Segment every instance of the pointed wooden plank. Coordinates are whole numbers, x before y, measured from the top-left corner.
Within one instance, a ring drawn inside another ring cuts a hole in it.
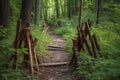
[[[37,40],[36,38],[33,42],[33,51],[35,60],[36,66],[37,71],[39,72],[39,66],[37,58],[36,47],[35,48],[37,41]]]
[[[30,71],[32,76],[34,76],[34,74],[33,61],[32,50],[31,46],[32,48],[30,39],[30,35],[29,31],[31,30],[27,29],[24,29],[26,30],[26,34],[28,47],[29,49],[28,48],[29,52],[30,65]]]
[[[95,43],[95,45],[98,51],[100,51],[100,46],[99,46],[97,38],[95,34],[93,35],[93,39]],[[98,52],[101,58],[102,57],[103,57],[101,53],[99,52]]]
[[[90,29],[91,27],[91,22],[89,18],[88,21],[87,20],[89,27]]]
[[[83,23],[80,27],[77,27],[78,34],[77,35],[77,39],[78,47],[77,45],[78,51],[79,53],[81,51],[81,47],[82,48],[84,52],[84,48],[82,40],[83,42],[82,37],[82,36],[80,32],[80,31],[83,27]]]
[[[36,49],[34,49],[34,54],[36,66],[37,71],[39,72],[39,66],[37,58]]]
[[[93,54],[94,52],[94,57],[96,58],[97,57],[96,52],[95,46],[92,35],[91,35],[89,23],[87,22],[85,23],[86,27],[89,37],[92,48]]]
[[[82,30],[80,30],[83,37],[83,39],[85,43],[85,44],[90,56],[93,56],[92,52],[88,43],[85,37],[84,31]]]

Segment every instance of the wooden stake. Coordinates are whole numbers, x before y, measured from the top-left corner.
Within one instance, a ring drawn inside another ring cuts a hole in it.
[[[34,76],[34,74],[33,61],[32,50],[31,46],[30,33],[29,32],[30,30],[28,28],[24,30],[26,31],[27,42],[29,50],[29,54],[30,64],[30,71],[32,76]]]
[[[95,45],[93,41],[93,39],[90,32],[90,28],[88,22],[86,22],[85,25],[86,25],[86,29],[88,33],[90,41],[91,42],[92,48],[94,55],[95,59],[97,57],[96,52]]]
[[[72,47],[73,53],[72,58],[70,64],[71,65],[75,66],[74,67],[74,69],[78,67],[78,58],[77,54],[78,54],[76,49],[78,49],[76,47]]]
[[[89,55],[93,56],[92,53],[92,52],[88,43],[85,37],[84,31],[82,30],[80,30],[81,33],[83,37],[83,39],[85,43],[87,49],[89,53]]]
[[[95,34],[93,35],[93,39],[95,43],[97,50],[100,51],[100,49],[97,38]],[[99,52],[100,57],[103,57],[101,53]]]
[[[91,28],[91,22],[89,18],[88,21],[87,21],[89,25],[89,28]]]
[[[14,48],[16,49],[20,48],[20,44],[19,46],[20,40],[20,36],[21,26],[21,22],[20,18],[17,22],[17,26],[16,35],[15,44]],[[17,61],[18,57],[18,52],[16,50],[14,57],[14,61],[13,68],[16,69],[18,65],[18,59]]]
[[[33,43],[33,51],[35,60],[36,66],[37,71],[39,72],[39,66],[37,58],[36,50],[35,46],[37,42],[37,39],[35,39]]]
[[[78,43],[78,52],[82,51],[81,50],[81,48],[84,52],[85,50],[83,44],[84,46],[84,44],[81,33],[80,32],[80,31],[83,27],[83,23],[80,28],[79,26],[77,29],[78,31],[78,39],[77,37],[78,41],[77,39]]]
[[[72,42],[73,40],[73,48],[72,46],[73,53],[72,58],[70,64],[70,65],[74,65],[76,69],[77,65],[78,66],[77,62],[78,64],[78,55],[77,51],[78,51],[76,46],[77,44],[76,45],[77,39],[73,39]]]

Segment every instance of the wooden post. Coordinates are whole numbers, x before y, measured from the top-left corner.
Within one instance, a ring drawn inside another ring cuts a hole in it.
[[[30,32],[29,34],[30,30],[29,28],[25,28],[26,33],[27,41],[29,52],[30,65],[30,71],[32,76],[34,76],[34,73],[33,62],[32,49],[32,47],[30,37]]]
[[[79,36],[78,39],[78,52],[82,51],[81,50],[81,48],[84,52],[85,50],[84,45],[83,38]]]
[[[82,51],[81,50],[81,48],[84,52],[85,51],[84,46],[84,44],[81,33],[80,32],[81,28],[82,29],[82,26],[77,28],[78,34],[78,41],[77,39],[78,43],[78,52]],[[83,25],[83,24],[82,23],[82,25]]]
[[[86,26],[84,30],[85,36],[89,35],[88,34],[88,30]],[[90,20],[87,21],[89,29],[91,28],[91,24]]]
[[[89,53],[90,56],[94,56],[92,54],[92,52],[88,43],[85,37],[84,31],[82,30],[80,30],[81,33],[84,41],[87,49]]]
[[[95,45],[91,34],[90,31],[89,23],[87,22],[85,23],[86,27],[89,37],[91,44],[94,55],[95,59],[97,57],[96,52]]]
[[[78,44],[76,43],[78,43],[77,39],[73,39],[72,42],[73,40],[73,48],[72,46],[73,53],[72,58],[70,64],[70,65],[74,65],[74,70],[78,65],[78,54],[77,50],[78,52],[77,48]]]
[[[19,45],[20,41],[20,36],[21,26],[21,22],[20,18],[17,22],[16,37],[15,42],[14,46],[15,44],[14,48],[17,49],[21,46]],[[13,68],[16,69],[18,65],[18,59],[17,61],[18,57],[18,52],[16,51],[14,55],[14,61]]]
[[[89,27],[90,29],[91,27],[91,23],[89,18],[88,21],[87,20]]]
[[[97,38],[95,34],[93,35],[93,39],[95,43],[97,50],[100,51],[100,49]],[[103,57],[101,53],[99,52],[98,52],[101,58],[102,57]]]
[[[37,40],[36,38],[34,41],[33,41],[30,28],[29,29],[29,24],[26,25],[25,28],[21,28],[21,22],[23,22],[19,19],[17,22],[16,36],[14,44],[14,48],[17,49],[23,47],[21,45],[23,44],[24,47],[28,48],[28,52],[29,54],[28,55],[24,55],[24,60],[29,61],[29,63],[25,62],[24,61],[25,65],[29,65],[30,67],[30,72],[33,77],[35,73],[34,72],[34,68],[33,63],[34,61],[33,60],[35,59],[35,62],[37,71],[39,71],[39,63],[38,65],[39,61],[36,51],[36,46],[35,48]],[[18,57],[18,53],[16,50],[15,54],[10,58],[15,60],[14,61],[13,68],[16,69],[18,65],[18,61],[17,63],[18,59],[17,61]]]
[[[36,66],[37,71],[39,72],[39,66],[37,58],[36,50],[35,46],[37,42],[37,39],[35,39],[33,43],[33,51],[35,60]]]

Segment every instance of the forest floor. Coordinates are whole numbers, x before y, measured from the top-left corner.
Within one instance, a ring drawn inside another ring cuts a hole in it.
[[[48,30],[48,34],[52,37],[53,41],[53,42],[47,45],[48,55],[43,58],[41,62],[40,71],[40,73],[39,80],[77,80],[75,75],[70,68],[69,64],[70,60],[70,52],[69,54],[66,50],[66,44],[65,40],[61,37],[57,35],[54,34],[52,30]]]

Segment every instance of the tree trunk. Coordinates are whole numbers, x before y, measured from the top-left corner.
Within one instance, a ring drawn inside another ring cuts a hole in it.
[[[55,4],[56,10],[56,17],[59,18],[59,5],[58,0],[55,0]]]
[[[103,0],[98,0],[97,3],[97,13],[96,20],[96,24],[99,24],[99,20],[101,16],[103,9],[102,11]]]
[[[68,3],[68,5],[67,5],[68,7],[68,18],[71,19],[71,0],[68,0],[67,4]]]
[[[0,25],[5,26],[7,26],[9,23],[10,15],[10,11],[9,0],[0,0]]]
[[[78,13],[78,8],[79,10],[77,0],[75,0],[74,5],[75,5],[74,8],[74,15],[77,15]]]
[[[47,9],[44,9],[44,17],[46,24],[48,21],[48,13]]]
[[[82,23],[82,12],[83,4],[83,0],[80,0],[80,7],[79,20],[79,27],[81,27]]]
[[[45,0],[41,0],[42,2],[43,7],[42,11],[44,18],[44,19],[47,24],[48,20],[48,1]]]
[[[35,24],[37,24],[38,25],[40,21],[40,11],[41,5],[40,7],[41,3],[41,0],[36,0],[35,7]]]
[[[20,18],[22,21],[22,25],[24,26],[28,23],[30,23],[32,16],[31,17],[32,7],[32,0],[22,0],[22,6],[21,11]]]

